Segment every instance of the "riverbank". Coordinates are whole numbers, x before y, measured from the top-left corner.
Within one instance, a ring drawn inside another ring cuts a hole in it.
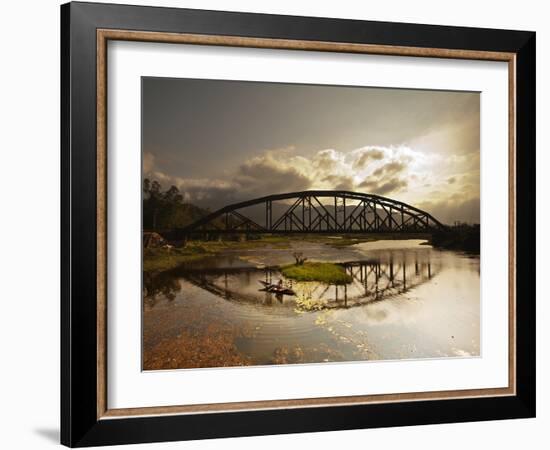
[[[237,241],[189,241],[183,247],[166,246],[154,248],[145,248],[143,252],[143,271],[147,272],[160,271],[165,271],[173,269],[184,264],[217,255],[224,251],[231,250],[247,250],[265,246],[268,246],[281,249],[289,248],[287,239],[277,236],[267,236],[257,240]]]
[[[447,231],[438,232],[433,234],[431,238],[430,243],[433,247],[442,249],[462,251],[479,255],[480,251],[480,231],[479,226],[465,226],[450,229]]]
[[[153,248],[144,248],[143,253],[143,272],[157,272],[170,270],[182,265],[230,251],[247,251],[261,248],[283,250],[292,250],[292,243],[306,242],[306,243],[327,245],[336,248],[344,248],[363,243],[384,240],[429,239],[429,235],[417,233],[404,234],[392,233],[381,233],[365,235],[281,235],[255,235],[246,240],[217,240],[213,241],[199,240],[189,241],[182,247],[168,246]]]
[[[463,251],[474,254],[479,254],[479,228],[471,227],[460,227],[431,235],[418,233],[401,234],[397,233],[384,233],[364,235],[260,235],[250,236],[248,240],[193,240],[180,247],[168,245],[152,248],[143,248],[143,272],[161,272],[171,270],[183,265],[226,253],[240,253],[241,258],[260,265],[290,266],[289,261],[265,262],[260,258],[247,256],[251,251],[264,249],[268,251],[278,250],[291,257],[293,249],[300,251],[299,245],[304,244],[309,244],[325,246],[335,249],[351,249],[360,244],[375,242],[379,241],[424,240],[426,245],[441,249]],[[330,255],[317,255],[317,262],[332,264],[340,262],[334,259],[336,255]],[[305,269],[313,267],[309,265],[301,269],[293,269],[300,276],[313,276]],[[324,268],[318,276],[325,276]],[[347,252],[337,252],[343,257]],[[303,256],[310,257],[310,253],[306,252]],[[320,278],[313,281],[322,281]]]

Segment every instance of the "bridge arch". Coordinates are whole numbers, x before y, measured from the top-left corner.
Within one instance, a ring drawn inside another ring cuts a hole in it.
[[[415,207],[393,199],[373,194],[335,190],[310,190],[270,195],[228,205],[198,220],[179,231],[185,234],[200,232],[227,233],[362,233],[376,232],[429,232],[447,228],[430,214]],[[259,204],[264,207],[262,219],[252,218],[243,213],[242,210]],[[273,202],[287,202],[293,200],[278,212],[273,211]]]

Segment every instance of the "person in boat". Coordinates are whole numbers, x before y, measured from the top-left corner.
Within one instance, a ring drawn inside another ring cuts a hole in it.
[[[277,284],[277,288],[281,290],[284,289],[283,282],[282,278],[281,280],[280,278]]]

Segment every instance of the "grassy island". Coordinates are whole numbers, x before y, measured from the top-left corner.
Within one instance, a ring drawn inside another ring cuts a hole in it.
[[[301,265],[290,265],[281,267],[281,271],[284,276],[299,281],[316,281],[334,284],[346,284],[352,281],[351,276],[347,274],[342,266],[337,264],[324,262],[307,262]]]

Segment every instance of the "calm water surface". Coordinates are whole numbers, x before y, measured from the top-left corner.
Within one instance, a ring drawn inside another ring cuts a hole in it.
[[[265,248],[227,253],[184,266],[172,272],[144,276],[143,339],[144,369],[307,363],[317,362],[478,356],[480,349],[480,302],[479,257],[434,249],[419,240],[365,242],[344,248],[305,242],[291,242],[291,249]],[[270,266],[293,263],[293,251],[300,251],[311,260],[341,262],[353,280],[349,285],[337,286],[314,282],[291,282]],[[296,292],[297,296],[277,295],[263,291],[260,281],[277,282],[280,278]]]

